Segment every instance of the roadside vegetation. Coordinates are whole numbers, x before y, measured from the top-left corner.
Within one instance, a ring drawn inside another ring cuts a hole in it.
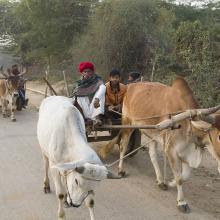
[[[203,107],[215,105],[220,102],[220,3],[208,3],[202,7],[198,7],[187,5],[177,5],[172,1],[150,0],[105,0],[101,1],[95,0],[23,0],[19,1],[0,0],[0,32],[1,38],[8,36],[14,40],[9,49],[21,57],[21,63],[30,66],[33,70],[33,78],[38,78],[48,69],[51,80],[62,79],[62,71],[66,70],[68,79],[74,80],[78,79],[77,65],[80,61],[89,60],[94,61],[98,73],[105,77],[111,68],[119,68],[125,81],[129,71],[142,71],[145,80],[170,83],[176,74],[185,76]]]

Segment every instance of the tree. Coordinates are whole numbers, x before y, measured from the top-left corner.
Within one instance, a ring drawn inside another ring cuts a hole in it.
[[[165,52],[169,44],[167,40],[169,35],[173,17],[165,8],[159,8],[159,1],[143,0],[131,1],[133,0],[124,0],[118,1],[116,0],[102,1],[91,17],[90,24],[87,31],[73,50],[74,55],[79,55],[75,59],[76,64],[80,59],[86,59],[93,60],[96,64],[101,72],[107,73],[113,67],[119,68],[122,72],[125,78],[128,71],[135,70],[139,70],[145,73],[146,77],[149,78],[158,55],[161,51]]]
[[[82,1],[76,0],[62,0],[64,1],[56,0],[22,0],[17,3],[10,3],[7,0],[7,5],[13,4],[15,6],[11,12],[13,22],[7,25],[7,31],[12,35],[17,46],[17,52],[21,54],[23,59],[31,62],[40,61],[50,63],[51,59],[58,58],[62,60],[71,55],[68,51],[75,39],[82,30],[86,26],[91,8],[93,7],[97,0],[86,0]]]
[[[213,100],[213,97],[215,97],[216,89],[216,74],[213,63],[213,49],[211,43],[209,32],[203,27],[199,21],[193,22],[182,22],[178,29],[176,33],[176,55],[178,62],[188,67],[188,74],[186,74],[191,82],[194,90],[200,102],[204,106],[209,106],[213,104],[217,100]]]

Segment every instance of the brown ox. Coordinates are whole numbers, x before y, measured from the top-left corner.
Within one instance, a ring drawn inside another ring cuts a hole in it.
[[[5,117],[7,116],[7,112],[8,104],[10,105],[10,111],[11,119],[12,121],[16,121],[15,114],[14,114],[16,107],[16,100],[18,96],[18,89],[20,82],[20,76],[6,76],[4,80],[4,78],[0,79],[0,100],[2,108],[2,113],[4,118]]]
[[[198,167],[201,161],[203,148],[207,147],[209,151],[218,163],[219,171],[220,173],[220,131],[217,127],[217,121],[214,125],[200,120],[194,117],[193,120],[183,120],[177,123],[180,125],[180,129],[168,130],[169,141],[165,149],[165,141],[167,137],[164,135],[149,144],[149,154],[155,170],[158,185],[165,189],[166,187],[158,163],[156,149],[158,145],[163,146],[167,156],[174,176],[174,181],[170,182],[170,186],[177,186],[178,195],[177,196],[177,204],[179,209],[184,212],[188,212],[189,208],[184,198],[182,184],[189,176],[191,168],[195,168]],[[189,86],[183,78],[179,77],[172,83],[172,86],[168,86],[158,83],[149,83],[149,82],[130,84],[128,87],[126,96],[124,100],[122,114],[123,112],[123,124],[128,124],[143,125],[150,124],[154,125],[168,118],[170,113],[182,111],[189,109],[193,109],[198,108],[198,105]],[[123,158],[127,149],[128,142],[132,131],[131,129],[123,129],[120,134],[121,141],[120,148],[119,174],[124,174],[123,165]],[[142,133],[146,135],[149,140],[156,135],[158,135],[160,131],[151,129],[152,130],[142,130]],[[109,151],[112,145],[110,145],[101,152]],[[118,141],[116,137],[111,144],[115,143]]]

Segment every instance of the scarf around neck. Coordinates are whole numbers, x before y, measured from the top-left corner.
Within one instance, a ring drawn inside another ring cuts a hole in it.
[[[98,89],[101,84],[105,84],[104,83],[101,77],[94,73],[91,77],[77,81],[78,86],[75,89],[73,93],[73,96],[83,97],[86,96],[93,96]]]

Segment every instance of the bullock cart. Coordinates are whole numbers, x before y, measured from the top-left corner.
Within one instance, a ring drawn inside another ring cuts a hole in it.
[[[104,122],[102,126],[94,126],[91,124],[86,124],[87,136],[88,142],[96,142],[107,141],[112,140],[116,136],[117,136],[121,129],[132,129],[133,133],[130,138],[130,141],[128,145],[128,150],[129,152],[133,149],[140,147],[141,141],[141,134],[140,129],[156,129],[160,131],[167,129],[180,129],[178,122],[187,119],[193,119],[194,117],[198,117],[203,120],[209,123],[213,123],[213,119],[209,115],[216,112],[220,109],[220,105],[211,108],[203,109],[191,109],[184,111],[171,112],[164,115],[158,115],[145,118],[144,119],[154,118],[158,118],[162,116],[167,116],[165,117],[169,118],[155,125],[121,125],[121,117],[115,119],[111,118],[103,117],[103,122]],[[44,76],[43,79],[53,95],[57,96],[57,93],[52,86],[48,80]],[[112,110],[112,112],[122,116],[122,114],[116,111]],[[67,90],[67,94],[69,93]],[[65,81],[65,76],[64,79]],[[81,109],[80,110],[81,113]]]
[[[190,211],[188,204],[185,200],[183,190],[183,183],[189,178],[192,168],[197,168],[201,161],[204,148],[206,148],[217,162],[219,173],[220,171],[220,116],[215,112],[220,109],[220,105],[212,108],[204,109],[200,110],[191,90],[185,80],[181,78],[177,78],[172,84],[172,87],[157,83],[135,84],[131,85],[123,104],[124,111],[123,124],[105,119],[103,125],[99,127],[90,125],[87,126],[87,135],[89,141],[94,141],[111,140],[108,144],[100,149],[99,153],[104,157],[114,148],[114,144],[120,141],[120,159],[106,166],[110,167],[119,162],[118,169],[118,173],[122,178],[126,173],[123,167],[123,160],[141,148],[141,146],[127,154],[129,139],[134,130],[141,131],[149,140],[144,146],[147,144],[149,149],[149,154],[155,171],[157,184],[162,189],[167,189],[168,186],[173,187],[177,186],[177,206],[180,211],[186,213]],[[170,182],[166,182],[166,173],[164,172],[164,179],[158,163],[156,148],[158,144],[161,146],[164,152],[164,159],[168,158],[174,179]],[[135,109],[138,102],[131,99],[136,96],[146,97],[143,107],[139,112]],[[162,111],[158,108],[157,103],[150,102],[155,96],[166,104],[166,111]],[[161,89],[168,94],[175,94],[176,105],[172,105],[172,96],[161,96]],[[148,117],[156,114],[152,124]],[[105,132],[103,137],[101,132]]]

